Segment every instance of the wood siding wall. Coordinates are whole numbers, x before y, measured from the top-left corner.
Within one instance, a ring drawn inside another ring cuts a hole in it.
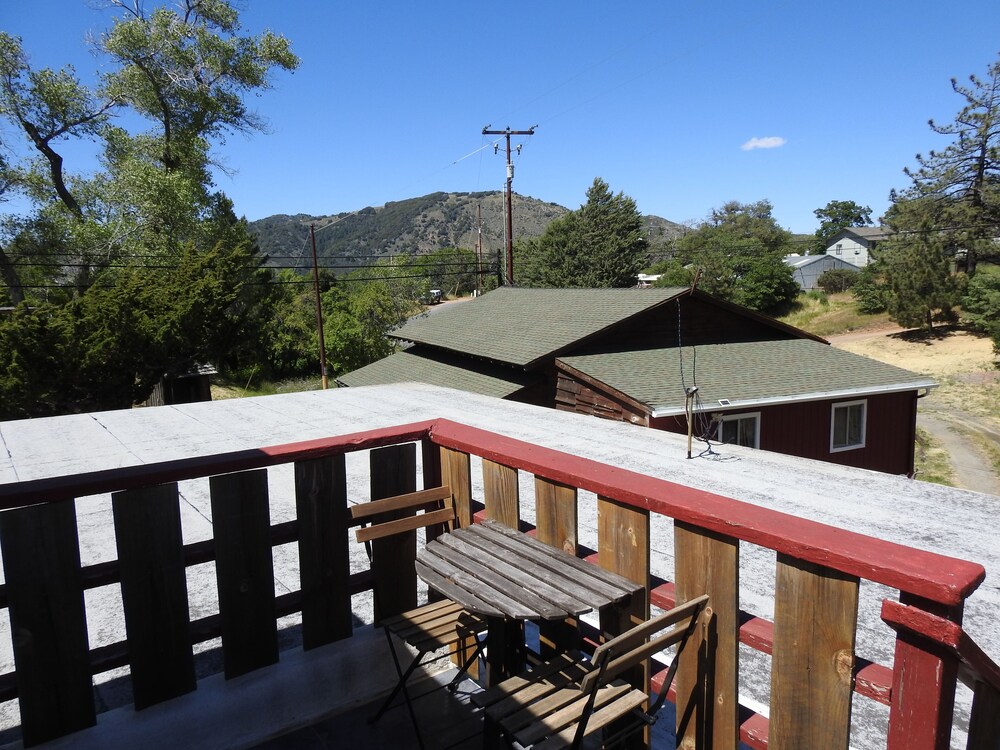
[[[683,346],[719,343],[780,340],[792,338],[791,334],[744,315],[739,314],[701,299],[685,296],[679,300],[680,306],[674,300],[616,326],[613,330],[595,338],[583,346],[573,350],[572,355],[604,351],[622,351],[658,347],[678,346],[678,333]]]
[[[559,371],[554,405],[558,410],[573,411],[598,417],[648,426],[648,416],[644,411],[615,396],[610,392],[599,389],[575,379],[567,373]]]
[[[725,412],[727,416],[743,413],[760,412],[760,448],[785,454],[822,460],[843,465],[866,468],[893,474],[911,474],[913,470],[916,404],[916,392],[867,396],[866,438],[864,448],[830,452],[832,404],[858,400],[849,398],[780,405]],[[686,434],[686,423],[683,416],[650,419],[650,427]]]

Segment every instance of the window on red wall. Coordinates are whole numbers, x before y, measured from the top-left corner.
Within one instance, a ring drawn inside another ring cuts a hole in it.
[[[865,447],[866,429],[866,400],[850,401],[832,404],[831,431],[831,452],[837,452]]]
[[[759,448],[759,436],[760,412],[722,417],[718,429],[718,440],[725,444],[732,444],[755,448]]]

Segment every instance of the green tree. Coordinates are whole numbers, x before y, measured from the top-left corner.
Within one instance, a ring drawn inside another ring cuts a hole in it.
[[[260,129],[263,123],[244,106],[244,96],[267,88],[273,70],[294,68],[297,63],[287,41],[268,32],[258,36],[242,34],[235,9],[225,0],[182,0],[177,11],[158,8],[147,14],[141,3],[111,2],[120,14],[100,42],[112,65],[95,91],[84,86],[71,68],[32,70],[18,39],[0,32],[0,115],[39,157],[0,166],[0,185],[13,184],[33,202],[28,214],[3,220],[0,274],[9,301],[33,306],[0,323],[5,341],[45,341],[62,365],[58,374],[15,347],[3,350],[0,401],[6,406],[25,401],[23,388],[58,395],[38,400],[53,411],[125,406],[144,396],[158,377],[209,358],[235,365],[252,351],[250,328],[261,326],[258,313],[270,276],[244,222],[235,218],[230,201],[212,189],[209,167],[213,162],[212,147],[228,132]],[[85,179],[69,171],[59,150],[67,138],[95,139],[103,149],[101,170]],[[132,133],[125,125],[145,124],[149,129]]]
[[[815,240],[812,247],[812,253],[818,255],[824,254],[832,237],[845,228],[852,227],[872,226],[871,216],[872,210],[869,206],[861,206],[853,201],[845,201],[831,200],[825,207],[814,210],[814,214],[820,222],[819,227],[815,233]]]
[[[932,244],[950,256],[963,255],[968,275],[975,275],[979,260],[996,260],[1000,255],[1000,248],[994,240],[1000,229],[1000,59],[990,65],[984,78],[971,75],[967,86],[952,78],[951,87],[965,102],[952,122],[942,125],[930,120],[929,125],[934,132],[948,137],[951,141],[942,151],[932,150],[926,155],[916,154],[917,168],[903,170],[912,183],[903,193],[891,195],[894,204],[909,203],[911,208],[902,217],[896,216],[896,231],[920,231],[938,235]],[[922,216],[914,218],[917,209]]]
[[[694,230],[678,239],[678,258],[681,263],[695,267],[700,271],[698,287],[711,294],[755,310],[772,312],[798,295],[798,285],[794,282],[792,269],[782,261],[788,252],[791,233],[780,227],[771,215],[772,206],[767,200],[747,204],[732,201],[713,211],[709,218]]]
[[[962,318],[976,329],[990,336],[993,342],[994,353],[1000,357],[1000,270],[996,267],[985,267],[969,281],[962,303]]]
[[[886,306],[891,318],[901,325],[909,327],[924,326],[931,328],[935,319],[953,320],[953,308],[960,303],[961,285],[959,280],[952,272],[953,254],[950,248],[947,235],[933,230],[934,212],[922,206],[930,197],[895,203],[888,213],[890,225],[895,231],[881,246],[879,266],[885,280]]]
[[[647,262],[648,246],[644,236],[642,218],[633,199],[620,192],[613,195],[608,184],[600,178],[596,178],[587,192],[587,201],[579,208],[552,222],[540,237],[518,243],[515,250],[516,280],[520,285],[540,287],[582,287],[586,288],[627,287],[634,285],[637,275]]]

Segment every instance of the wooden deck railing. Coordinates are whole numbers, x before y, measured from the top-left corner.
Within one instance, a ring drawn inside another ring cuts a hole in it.
[[[708,592],[714,616],[711,632],[684,656],[675,689],[683,747],[734,748],[738,739],[756,748],[847,748],[854,694],[889,705],[888,750],[946,750],[950,742],[956,686],[960,676],[976,688],[968,748],[996,747],[1000,734],[996,719],[1000,670],[960,629],[963,603],[985,577],[981,565],[897,545],[443,420],[314,441],[1,486],[0,534],[6,583],[0,590],[0,605],[8,608],[16,670],[0,677],[0,699],[19,699],[24,743],[29,746],[94,724],[93,675],[121,665],[130,668],[136,710],[195,690],[192,644],[221,636],[225,675],[230,678],[278,661],[276,618],[301,611],[303,646],[308,649],[352,635],[351,595],[371,587],[371,572],[349,573],[348,502],[344,454],[372,448],[371,499],[416,490],[416,445],[421,445],[424,486],[450,485],[461,522],[473,520],[472,455],[482,459],[484,514],[515,527],[521,522],[520,471],[534,475],[535,534],[545,542],[578,551],[578,489],[598,495],[597,563],[647,586],[645,600],[636,602],[632,616],[647,617],[650,609]],[[855,654],[859,589],[862,579],[898,590],[899,601],[886,601],[881,617],[896,633],[893,667],[867,662]],[[81,567],[73,498],[111,492],[118,560]],[[739,609],[740,542],[775,551],[774,622],[744,614]],[[127,639],[92,651],[88,645],[84,590],[120,582]],[[181,539],[177,481],[210,476],[214,539],[185,545]],[[770,720],[740,708],[738,644],[771,654]],[[208,561],[215,562],[219,612],[193,621],[188,616],[185,567]],[[272,526],[268,515],[267,466],[294,463],[297,519]],[[271,546],[293,541],[298,543],[301,590],[276,597]],[[674,571],[651,568],[651,516],[673,519]],[[394,579],[401,590],[417,590],[411,569]]]

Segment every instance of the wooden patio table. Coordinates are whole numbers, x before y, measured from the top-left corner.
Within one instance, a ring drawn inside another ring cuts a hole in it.
[[[627,604],[632,595],[642,590],[642,586],[492,520],[487,521],[449,532],[428,543],[416,556],[416,573],[432,588],[471,611],[486,617],[488,624],[487,645],[488,683],[492,685],[524,669],[523,621],[560,621],[609,606]]]

